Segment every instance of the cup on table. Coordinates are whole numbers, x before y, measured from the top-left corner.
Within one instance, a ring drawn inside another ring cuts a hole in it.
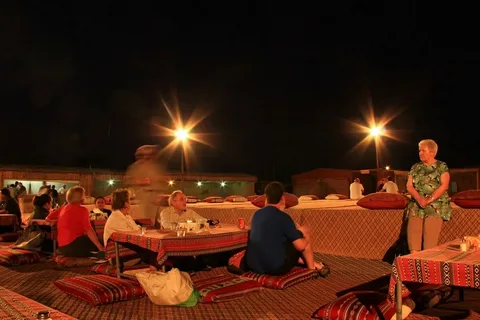
[[[147,228],[148,227],[143,227],[142,225],[141,230],[141,235],[144,236],[146,232]]]
[[[186,235],[186,229],[184,228],[177,228],[176,233],[177,231],[177,237],[185,237]]]

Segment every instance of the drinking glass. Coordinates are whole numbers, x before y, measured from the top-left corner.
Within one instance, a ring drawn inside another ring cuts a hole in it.
[[[186,235],[186,229],[184,228],[178,228],[177,231],[177,237],[185,237]]]

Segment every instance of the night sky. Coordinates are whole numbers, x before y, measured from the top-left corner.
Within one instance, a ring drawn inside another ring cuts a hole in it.
[[[153,123],[172,126],[161,99],[171,103],[177,98],[185,121],[195,112],[210,114],[195,130],[207,134],[214,148],[194,143],[195,160],[189,170],[200,172],[240,172],[253,174],[261,178],[288,181],[291,175],[321,167],[357,169],[375,167],[375,153],[373,143],[363,153],[351,150],[365,135],[351,131],[347,120],[363,123],[370,101],[378,118],[388,114],[398,114],[388,125],[402,141],[388,140],[382,150],[382,166],[387,164],[396,169],[407,169],[418,160],[417,143],[424,138],[432,138],[440,144],[438,157],[453,168],[480,166],[480,152],[476,149],[478,137],[478,77],[480,69],[476,20],[466,7],[414,5],[412,1],[358,2],[304,6],[299,2],[254,4],[246,1],[215,3],[172,1],[171,5],[160,2],[155,6],[131,2],[126,7],[117,2],[100,1],[91,5],[82,1],[47,3],[43,1],[12,1],[11,7],[1,7],[0,96],[3,135],[0,163],[72,166],[123,169],[133,162],[135,149],[144,143],[166,145],[170,138],[156,136]],[[179,151],[168,160],[170,169],[179,170]]]

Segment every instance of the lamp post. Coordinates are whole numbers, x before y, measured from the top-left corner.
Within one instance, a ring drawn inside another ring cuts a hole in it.
[[[184,151],[184,142],[188,140],[188,131],[183,129],[177,129],[175,132],[175,136],[178,141],[180,141],[181,145],[181,189],[183,193],[184,191],[184,174],[185,168],[184,170],[185,165],[184,164],[185,161],[184,156],[185,158]]]
[[[375,146],[376,166],[377,177],[377,181],[379,181],[379,173],[380,169],[379,158],[379,139],[383,133],[384,131],[385,130],[381,127],[377,127],[375,126],[370,129],[370,136],[374,138]]]

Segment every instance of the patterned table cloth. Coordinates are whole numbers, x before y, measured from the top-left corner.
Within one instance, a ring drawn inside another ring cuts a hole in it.
[[[410,291],[404,286],[402,282],[412,282],[426,284],[432,284],[473,288],[480,289],[480,250],[469,250],[465,252],[460,251],[460,246],[461,240],[457,239],[443,244],[437,247],[407,255],[397,257],[393,265],[389,291],[390,299],[396,298],[397,303],[401,303],[401,299],[410,295]],[[395,284],[401,286],[401,291],[395,291]]]
[[[62,313],[57,310],[48,307],[28,298],[0,286],[0,319],[37,319],[37,313],[41,311],[49,311],[51,319],[66,320],[71,320],[75,318]]]
[[[177,237],[175,231],[160,229],[147,230],[143,237],[139,231],[129,232],[117,232],[112,234],[110,239],[118,243],[130,243],[150,250],[158,253],[157,259],[159,264],[163,264],[169,256],[194,256],[228,251],[246,247],[248,239],[248,230],[244,229],[240,229],[236,226],[222,224],[221,228],[210,228],[208,232],[196,233],[189,233],[184,237]],[[111,245],[107,245],[106,258],[115,258],[115,252]]]

